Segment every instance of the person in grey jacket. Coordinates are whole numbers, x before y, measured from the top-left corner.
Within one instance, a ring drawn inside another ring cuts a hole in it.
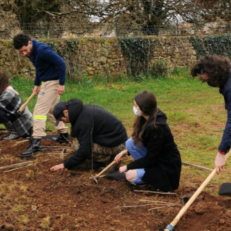
[[[27,107],[26,107],[23,112],[21,116],[17,112],[22,104],[24,103],[18,95],[18,92],[13,89],[9,84],[9,80],[7,76],[3,71],[1,74],[0,72],[0,124],[4,124],[6,128],[9,132],[3,139],[15,139],[19,137],[25,137],[23,138],[31,137],[33,122],[33,118],[31,113]]]

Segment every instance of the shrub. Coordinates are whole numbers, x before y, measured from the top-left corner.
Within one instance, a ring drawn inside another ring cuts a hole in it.
[[[149,71],[149,74],[152,75],[150,76],[154,78],[161,77],[167,77],[168,70],[168,66],[166,62],[164,60],[160,59],[153,63],[153,64]]]

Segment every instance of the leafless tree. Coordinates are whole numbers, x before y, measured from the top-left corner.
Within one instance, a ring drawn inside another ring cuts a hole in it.
[[[192,23],[199,27],[205,22],[215,20],[219,16],[225,20],[229,20],[231,16],[230,10],[231,4],[231,0],[45,0],[15,0],[15,12],[18,16],[21,23],[36,23],[39,21],[57,23],[61,23],[63,27],[75,29],[76,33],[83,34],[94,29],[106,24],[106,23],[114,26],[117,25],[118,33],[125,33],[136,30],[145,35],[156,35],[159,33],[159,29],[168,26],[182,22]]]

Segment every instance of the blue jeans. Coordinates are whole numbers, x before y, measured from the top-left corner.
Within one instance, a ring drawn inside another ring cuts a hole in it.
[[[126,148],[131,155],[134,159],[135,160],[139,159],[145,156],[147,151],[145,147],[141,144],[138,147],[134,145],[134,140],[131,138],[127,140],[125,144]],[[145,169],[143,168],[139,168],[141,169],[136,169],[137,174],[137,178],[131,183],[134,184],[143,184],[147,182],[142,181],[142,178],[145,173]]]

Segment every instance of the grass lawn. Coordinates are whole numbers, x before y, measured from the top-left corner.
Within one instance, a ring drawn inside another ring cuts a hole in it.
[[[79,98],[83,100],[84,104],[95,104],[103,107],[121,119],[127,130],[129,136],[131,133],[132,125],[135,117],[132,110],[134,96],[144,90],[152,91],[156,95],[159,108],[167,114],[169,123],[182,156],[183,161],[200,165],[210,168],[214,168],[214,160],[218,146],[220,142],[226,121],[226,111],[224,108],[224,102],[223,97],[219,92],[218,88],[214,88],[210,87],[206,84],[202,84],[198,79],[192,79],[189,75],[189,70],[180,70],[176,75],[172,75],[166,78],[150,79],[145,79],[139,82],[134,82],[125,77],[123,80],[106,82],[90,80],[80,83],[73,81],[67,81],[65,94],[61,96],[61,101],[65,101],[72,98]],[[33,81],[23,78],[13,78],[11,83],[15,89],[19,91],[22,99],[26,100],[32,92],[33,85]],[[32,112],[36,99],[34,98],[28,106]],[[53,126],[48,120],[47,129],[55,130]]]

